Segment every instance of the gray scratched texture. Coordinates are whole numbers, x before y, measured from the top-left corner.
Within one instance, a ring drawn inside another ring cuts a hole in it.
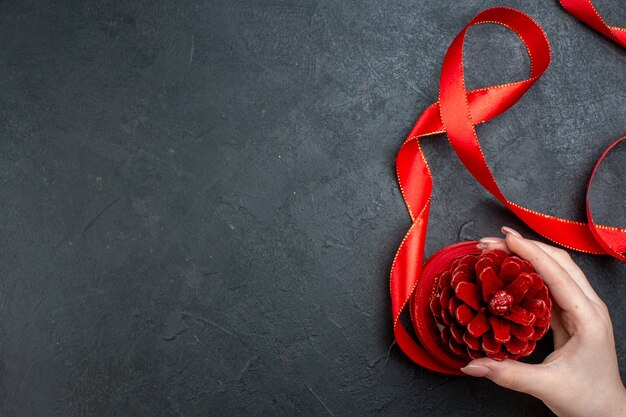
[[[113,0],[53,1],[7,0],[0,2],[0,411],[1,417],[54,416],[73,417],[108,416],[547,416],[551,413],[534,398],[501,389],[487,381],[438,375],[415,366],[392,344],[388,275],[393,255],[410,223],[394,175],[395,153],[422,109],[436,100],[441,61],[449,42],[477,11],[498,4],[493,0],[459,1],[333,1],[267,0],[251,1]],[[507,197],[529,208],[582,220],[585,182],[597,156],[611,141],[626,133],[626,52],[566,14],[555,1],[500,0],[499,4],[520,8],[539,20],[552,42],[553,61],[546,75],[509,112],[477,129],[487,158]],[[457,241],[495,235],[503,223],[535,236],[473,181],[441,135],[423,141],[436,180],[426,254]],[[467,78],[471,88],[525,78],[529,65],[524,47],[513,34],[501,27],[485,25],[471,29],[466,44]],[[610,308],[614,320],[620,365],[626,372],[626,266],[611,258],[573,254]],[[598,221],[626,227],[626,146],[619,147],[603,167],[592,191]],[[598,9],[614,24],[626,25],[626,7],[621,0],[597,0]],[[537,360],[551,348],[549,340],[542,345]]]

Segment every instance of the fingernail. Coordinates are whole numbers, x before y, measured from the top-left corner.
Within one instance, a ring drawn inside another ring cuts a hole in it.
[[[478,240],[482,243],[487,244],[492,244],[501,243],[502,241],[502,239],[501,238],[489,237],[485,237]]]
[[[469,364],[465,367],[460,369],[461,371],[470,376],[477,377],[483,377],[487,376],[489,372],[489,368],[485,367],[486,366]]]
[[[522,235],[513,229],[505,226],[501,228],[501,232],[506,235],[509,234],[510,234],[517,237],[522,238]]]
[[[481,243],[483,242],[476,244],[477,249],[482,250],[488,249],[487,248],[487,247],[486,243]]]

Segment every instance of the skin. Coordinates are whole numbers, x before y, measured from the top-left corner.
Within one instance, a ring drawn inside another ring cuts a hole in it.
[[[518,256],[530,262],[538,273],[542,275],[554,301],[553,316],[551,323],[554,337],[554,351],[540,364],[535,365],[509,360],[499,362],[486,358],[474,360],[460,370],[471,376],[488,378],[500,386],[532,395],[543,401],[559,417],[603,416],[608,417],[626,416],[626,392],[620,376],[611,321],[607,307],[594,291],[581,269],[574,263],[566,251],[543,243],[524,238],[513,229],[502,227],[505,238],[482,238],[478,247],[484,250],[500,249]]]

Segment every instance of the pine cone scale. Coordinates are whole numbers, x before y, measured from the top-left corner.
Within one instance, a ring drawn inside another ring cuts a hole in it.
[[[456,286],[455,290],[456,296],[470,307],[476,311],[481,311],[481,298],[480,291],[477,285],[469,282],[461,282]]]

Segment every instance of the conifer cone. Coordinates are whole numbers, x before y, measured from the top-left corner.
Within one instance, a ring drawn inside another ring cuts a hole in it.
[[[436,277],[434,294],[430,302],[430,307],[441,333],[442,342],[459,358],[469,360],[486,356],[495,360],[514,359],[530,355],[534,350],[536,343],[549,329],[552,304],[547,287],[540,275],[536,273],[530,263],[515,256],[509,256],[504,251],[495,250],[473,255],[466,255],[455,259],[447,270],[442,272]]]

